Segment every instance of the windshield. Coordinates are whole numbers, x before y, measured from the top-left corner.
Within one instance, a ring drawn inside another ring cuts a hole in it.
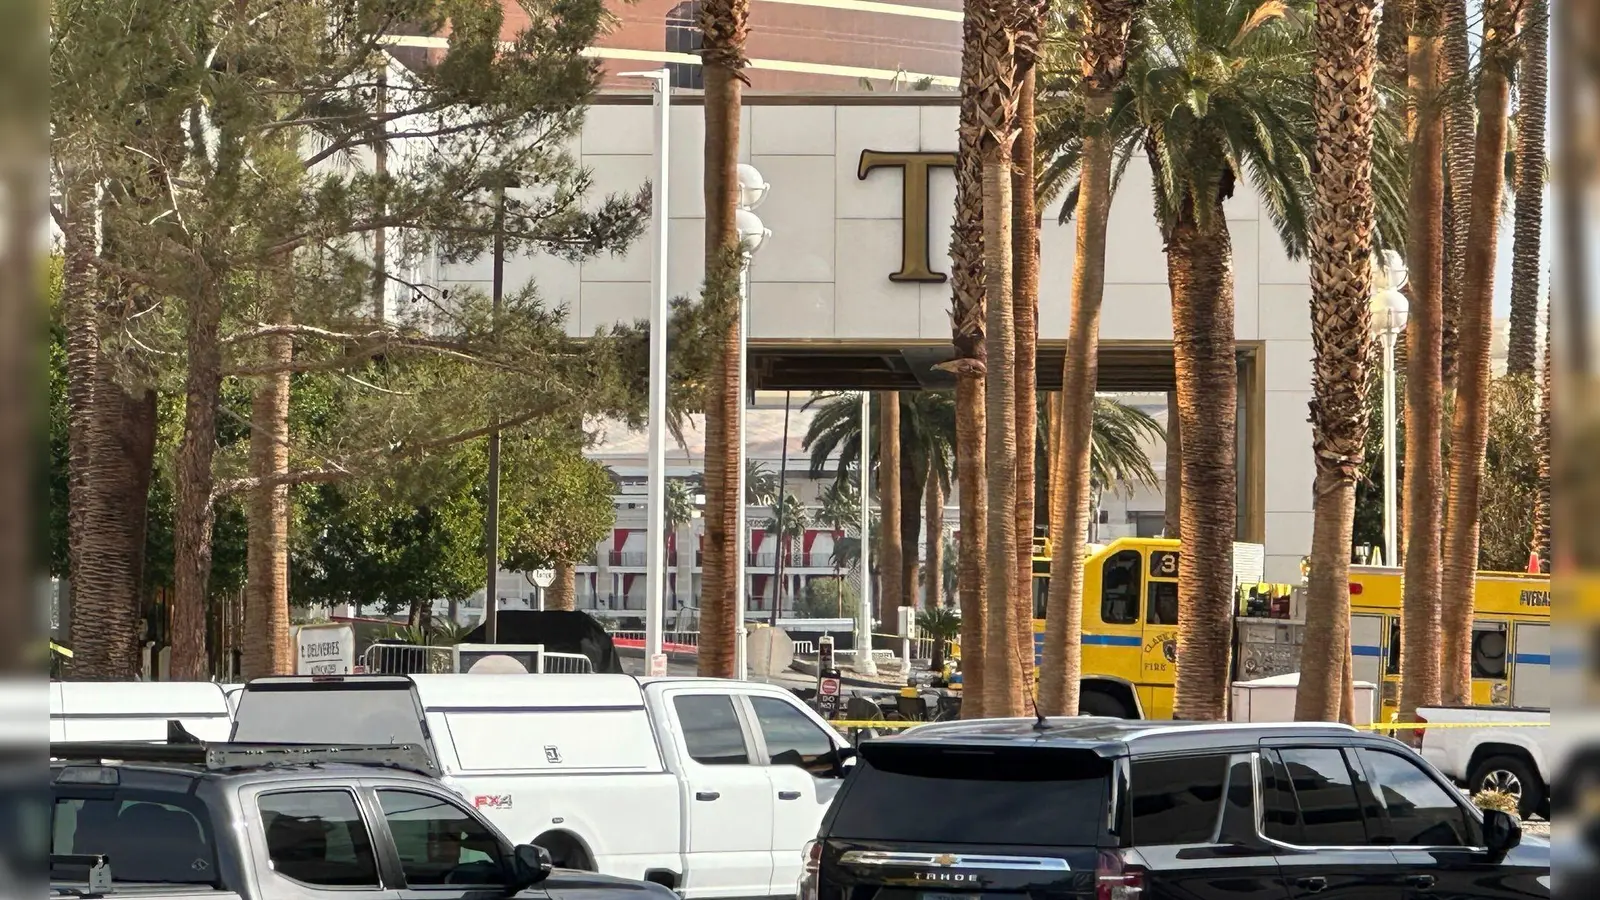
[[[96,788],[81,794],[56,791],[51,827],[51,855],[107,855],[114,882],[215,884],[218,877],[211,823],[205,805],[191,795],[175,792]],[[87,880],[86,866],[52,866],[51,879],[78,881]]]
[[[870,759],[861,759],[842,795],[828,836],[845,839],[886,840],[908,843],[1067,846],[1095,846],[1105,820],[1109,763],[1092,754],[1077,752],[904,747],[891,752],[881,745]]]
[[[240,698],[232,740],[239,742],[290,744],[414,744],[427,746],[417,706],[406,682],[396,682],[394,687],[367,686],[348,682],[330,682],[283,685],[250,686]]]

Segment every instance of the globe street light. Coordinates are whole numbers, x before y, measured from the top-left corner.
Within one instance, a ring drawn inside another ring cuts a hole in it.
[[[749,316],[749,270],[752,257],[765,243],[772,233],[752,210],[766,199],[770,187],[755,167],[741,163],[738,167],[739,192],[735,226],[741,246],[739,336],[737,379],[736,387],[739,399],[736,440],[738,449],[737,476],[734,492],[736,511],[736,539],[738,546],[735,569],[738,632],[737,639],[737,678],[747,679],[748,666],[745,625],[748,539],[746,517],[745,475],[747,462],[745,438],[747,401],[745,379],[747,368],[747,340]]]
[[[1407,271],[1399,253],[1385,250],[1382,262],[1374,261],[1372,278],[1374,294],[1369,303],[1372,329],[1381,342],[1383,354],[1383,380],[1384,564],[1391,566],[1398,565],[1396,538],[1396,508],[1397,504],[1396,445],[1395,347],[1398,336],[1405,328],[1409,314],[1409,302],[1401,291],[1407,282]]]

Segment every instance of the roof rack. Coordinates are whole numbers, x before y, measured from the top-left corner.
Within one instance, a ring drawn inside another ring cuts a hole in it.
[[[224,771],[281,766],[331,764],[364,765],[397,769],[434,777],[440,774],[424,748],[415,744],[361,745],[231,743],[165,744],[130,742],[63,742],[50,744],[51,760],[78,762],[104,761],[169,763],[200,766],[209,771]]]

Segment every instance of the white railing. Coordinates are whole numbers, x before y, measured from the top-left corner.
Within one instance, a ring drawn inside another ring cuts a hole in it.
[[[454,671],[454,647],[396,644],[373,644],[362,654],[361,662],[367,674],[446,674]],[[591,660],[585,654],[542,651],[538,654],[538,672],[568,674],[594,672]]]
[[[550,674],[586,674],[594,672],[591,661],[585,654],[553,652],[547,652],[540,653],[539,662],[539,672]]]

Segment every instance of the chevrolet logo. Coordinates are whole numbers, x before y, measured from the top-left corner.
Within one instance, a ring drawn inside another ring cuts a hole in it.
[[[933,858],[932,862],[937,865],[947,867],[955,865],[959,861],[959,857],[951,854],[941,854]]]

